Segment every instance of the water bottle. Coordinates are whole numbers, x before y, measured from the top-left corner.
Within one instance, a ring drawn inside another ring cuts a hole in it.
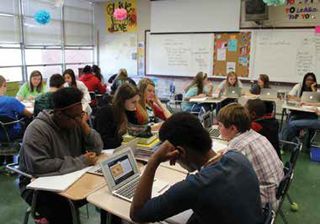
[[[173,96],[175,93],[175,85],[173,81],[170,83],[170,89],[169,90],[171,95]]]

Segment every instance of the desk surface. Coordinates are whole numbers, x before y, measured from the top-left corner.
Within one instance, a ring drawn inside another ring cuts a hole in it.
[[[88,202],[92,203],[92,204],[125,220],[132,222],[129,216],[130,208],[131,203],[112,195],[109,190],[108,187],[104,187],[91,194],[87,197]],[[185,173],[180,172],[170,169],[167,168],[163,166],[159,166],[156,173],[156,177],[157,179],[165,181],[172,185],[173,184],[181,180],[185,179],[186,175]]]
[[[310,107],[298,106],[294,106],[288,105],[284,103],[282,106],[282,109],[286,109],[305,112],[315,113],[316,109],[316,107]]]
[[[72,200],[80,200],[84,199],[89,195],[94,192],[106,185],[106,184],[105,180],[103,176],[96,175],[94,174],[86,173],[70,187],[65,191],[60,193],[60,195]],[[108,153],[101,153],[98,158],[98,162],[104,160],[109,156]]]
[[[208,97],[204,97],[202,98],[192,98],[187,102],[202,103],[220,103],[226,99],[228,99],[224,97],[218,98]]]
[[[33,114],[34,110],[34,100],[32,101],[21,101],[21,103],[25,106],[27,110]]]

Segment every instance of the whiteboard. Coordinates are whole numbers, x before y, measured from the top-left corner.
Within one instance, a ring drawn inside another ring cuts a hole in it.
[[[214,34],[152,34],[148,33],[146,40],[146,74],[153,75],[182,76],[190,76],[194,77],[199,71],[205,72],[209,75],[213,75],[213,56]]]
[[[316,34],[313,29],[307,29],[301,30],[262,30],[252,31],[254,37],[253,51],[251,56],[252,62],[251,73],[256,80],[260,74],[267,74],[271,81],[275,81],[297,83],[302,81],[304,75],[308,72],[314,72],[316,75],[318,80],[320,80],[320,36]]]

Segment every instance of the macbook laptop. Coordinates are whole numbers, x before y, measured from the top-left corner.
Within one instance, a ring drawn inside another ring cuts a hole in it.
[[[302,94],[301,98],[301,102],[315,103],[319,103],[320,101],[320,92],[314,92],[304,91]]]
[[[118,147],[113,150],[113,154],[120,152],[125,149],[129,147],[134,151],[136,150],[139,139],[137,138],[134,139],[130,141],[126,144],[122,144],[122,145]],[[98,175],[103,176],[103,173],[101,168],[99,164],[94,166],[86,172]]]
[[[220,136],[220,130],[218,129],[218,125],[213,125],[213,116],[212,112],[209,111],[204,114],[203,115],[201,119],[203,124],[203,127],[209,132],[210,136],[210,137],[217,138]]]
[[[239,98],[241,95],[241,88],[239,87],[227,87],[226,90],[226,94],[224,95],[228,98]]]
[[[277,92],[269,88],[262,88],[260,94],[260,98],[263,99],[277,99]]]
[[[104,161],[100,162],[100,165],[102,169],[106,182],[111,193],[114,195],[130,202],[132,201],[135,191],[140,179],[140,173],[136,161],[130,148],[127,148],[116,154]],[[152,193],[152,198],[161,194],[169,187],[168,183],[155,179],[153,184]]]

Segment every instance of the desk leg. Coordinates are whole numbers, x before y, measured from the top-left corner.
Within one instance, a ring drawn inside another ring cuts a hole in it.
[[[100,209],[100,224],[107,224],[107,212],[102,209]]]

